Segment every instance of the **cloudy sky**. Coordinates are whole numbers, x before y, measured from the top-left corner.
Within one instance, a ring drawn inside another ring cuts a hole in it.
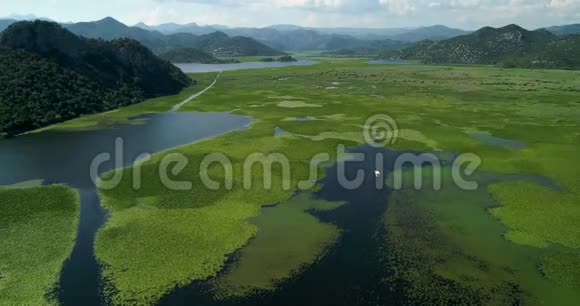
[[[32,14],[63,22],[97,20],[110,15],[128,24],[134,24],[140,21],[150,24],[156,24],[169,22],[184,23],[195,22],[199,24],[221,24],[231,26],[266,26],[274,24],[293,24],[318,27],[407,27],[440,24],[467,29],[474,29],[485,25],[498,26],[514,23],[530,28],[573,23],[580,23],[580,0],[97,0],[0,0],[0,16],[10,16]]]

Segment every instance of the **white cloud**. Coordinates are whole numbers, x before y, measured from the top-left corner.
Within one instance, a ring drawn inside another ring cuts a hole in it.
[[[580,0],[550,0],[548,7],[552,9],[557,15],[570,18],[578,18],[580,15]]]
[[[413,11],[416,9],[416,4],[414,3],[418,1],[395,0],[379,0],[379,3],[383,6],[387,7],[390,10],[388,11],[399,15],[403,15]]]
[[[470,29],[475,29],[485,25],[500,26],[511,23],[516,23],[529,28],[576,22],[580,14],[580,0],[148,0],[155,8],[143,8],[141,12],[132,12],[126,19],[137,21],[145,20],[149,23],[170,22],[197,22],[203,24],[213,24],[218,23],[235,26],[264,26],[272,24],[290,23],[307,26],[382,27],[404,27],[439,24]]]

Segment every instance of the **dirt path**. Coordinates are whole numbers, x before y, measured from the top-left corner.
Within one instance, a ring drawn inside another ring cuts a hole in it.
[[[213,87],[217,82],[223,72],[220,72],[217,76],[213,83],[203,90],[191,96],[185,100],[174,106],[171,110],[171,112],[175,112],[177,111],[186,104],[196,98],[202,95],[207,91]]]

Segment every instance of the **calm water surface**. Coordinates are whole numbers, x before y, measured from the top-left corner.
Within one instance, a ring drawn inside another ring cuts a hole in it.
[[[180,64],[178,63],[174,65],[178,67],[184,72],[187,73],[195,73],[214,72],[227,71],[238,70],[255,69],[274,68],[278,68],[296,66],[306,66],[313,65],[317,63],[316,61],[306,60],[300,60],[296,62],[248,62],[233,64],[204,64],[186,63]]]

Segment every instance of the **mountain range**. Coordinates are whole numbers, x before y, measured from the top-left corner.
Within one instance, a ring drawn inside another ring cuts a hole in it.
[[[110,17],[94,22],[84,22],[66,25],[64,26],[75,34],[90,38],[98,38],[109,40],[123,37],[137,40],[157,53],[164,53],[172,49],[181,48],[193,48],[202,50],[217,55],[229,55],[233,56],[254,55],[264,56],[283,55],[284,53],[267,46],[251,38],[238,36],[231,37],[224,33],[219,31],[215,31],[207,34],[200,35],[196,35],[189,33],[184,33],[164,34],[158,31],[153,31],[147,30],[137,27],[130,27]]]
[[[469,33],[468,31],[450,28],[440,25],[426,27],[412,28],[394,28],[376,29],[354,28],[320,28],[304,27],[293,25],[274,25],[262,28],[231,28],[220,26],[200,26],[195,23],[181,25],[173,23],[163,24],[155,26],[150,26],[143,23],[140,23],[134,26],[145,29],[158,31],[167,34],[182,32],[197,34],[206,34],[215,31],[222,31],[230,35],[237,35],[248,36],[259,40],[266,39],[275,34],[284,36],[296,31],[311,31],[323,35],[328,35],[349,36],[357,39],[366,40],[377,40],[388,39],[412,42],[428,38],[431,39],[444,39]]]
[[[398,51],[385,53],[382,57],[412,60],[417,60],[429,64],[481,64],[498,65],[507,67],[547,68],[580,69],[580,34],[575,34],[559,36],[545,29],[530,31],[513,24],[499,28],[485,27],[471,34],[439,41],[424,40],[408,48]]]
[[[196,35],[189,33],[184,33],[164,34],[158,31],[153,31],[147,30],[137,27],[130,27],[110,17],[108,17],[98,21],[62,24],[63,27],[76,34],[88,38],[97,38],[107,40],[111,40],[121,38],[128,38],[136,40],[156,53],[159,54],[178,48],[193,48],[202,50],[217,55],[240,56],[248,55],[265,56],[272,56],[285,55],[285,53],[265,45],[251,38],[237,36],[231,37],[222,32],[216,31],[201,35]],[[8,19],[9,20],[0,20],[0,32],[17,21]]]
[[[415,29],[364,29],[342,28],[312,28],[289,25],[276,25],[263,28],[234,28],[207,26],[200,26],[194,23],[179,25],[174,23],[151,26],[140,23],[135,26],[146,30],[162,32],[166,34],[183,33],[189,33],[199,35],[207,34],[216,31],[221,31],[232,36],[241,36],[253,38],[275,49],[290,51],[309,51],[313,50],[326,51],[332,51],[348,49],[355,50],[364,50],[399,49],[405,47],[408,43],[426,39],[444,39],[466,34],[470,32],[457,29],[453,29],[442,26],[423,27]]]
[[[102,38],[107,40],[124,37],[137,40],[158,54],[164,53],[177,48],[193,48],[217,55],[253,55],[266,56],[283,55],[282,51],[337,51],[345,53],[366,54],[376,54],[386,50],[399,50],[409,47],[413,44],[425,40],[439,41],[469,34],[473,32],[438,25],[415,28],[386,28],[382,29],[350,28],[316,28],[291,25],[274,25],[262,28],[234,28],[218,25],[201,26],[195,23],[183,24],[169,23],[152,26],[141,22],[133,26],[128,26],[110,17],[98,21],[64,24],[64,26],[76,34],[91,38]],[[564,35],[580,33],[580,25],[576,24],[545,28],[556,35]],[[0,31],[17,20],[12,19],[0,20]]]

